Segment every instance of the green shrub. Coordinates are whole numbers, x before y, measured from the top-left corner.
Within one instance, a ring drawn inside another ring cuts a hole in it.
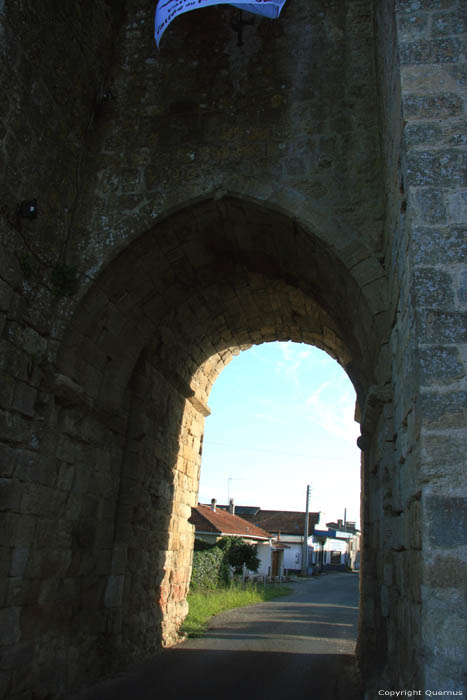
[[[193,564],[191,580],[191,587],[211,590],[228,583],[230,578],[228,566],[225,560],[225,554],[223,550],[216,546],[212,546],[202,551],[195,551],[193,555]]]
[[[195,540],[191,581],[191,588],[212,590],[229,584],[231,579],[230,572],[230,566],[234,569],[236,573],[241,573],[243,564],[251,571],[257,571],[260,561],[256,555],[256,546],[245,543],[240,537],[223,537],[217,544],[213,545],[200,540]]]

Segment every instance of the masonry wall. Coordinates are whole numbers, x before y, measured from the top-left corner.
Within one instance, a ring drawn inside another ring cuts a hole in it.
[[[0,418],[0,697],[19,698],[57,693],[98,679],[115,667],[173,642],[186,609],[193,533],[187,517],[196,497],[209,389],[233,353],[255,343],[289,339],[321,346],[341,363],[355,384],[362,416],[363,496],[362,606],[359,655],[368,693],[383,681],[390,687],[459,688],[463,518],[462,458],[465,434],[465,217],[460,126],[464,111],[461,4],[444,0],[390,3],[358,0],[288,3],[279,22],[258,21],[243,28],[243,45],[232,24],[234,9],[223,6],[179,17],[165,34],[159,53],[152,40],[153,7],[140,0],[121,3],[0,2],[1,81],[0,360],[1,367]],[[17,220],[16,203],[38,198],[39,218]]]
[[[85,490],[84,481],[70,463],[65,439],[58,440],[50,405],[49,361],[54,355],[54,325],[69,291],[65,255],[70,222],[69,215],[77,196],[87,134],[109,64],[114,14],[104,2],[83,7],[75,3],[2,2],[0,6],[0,51],[2,58],[0,98],[0,188],[1,210],[0,294],[1,366],[0,413],[0,546],[1,551],[0,616],[0,697],[30,696],[32,686],[39,695],[52,687],[59,691],[82,671],[72,648],[65,650],[63,631],[80,616],[90,621],[96,608],[80,604],[81,593],[91,602],[94,580],[87,591],[80,591],[79,579],[73,580],[71,573],[87,565],[73,554],[78,542],[94,537],[93,530],[73,528],[79,494]],[[37,197],[40,215],[38,221],[18,220],[17,203]],[[82,439],[79,446],[85,460],[104,446]],[[111,468],[108,452],[99,460],[103,478]],[[95,510],[90,493],[82,509]],[[90,417],[85,428],[94,433],[93,421]]]
[[[422,5],[415,18],[412,4],[399,3],[397,10],[406,160],[406,177],[411,235],[411,295],[415,309],[413,334],[416,345],[413,361],[419,387],[414,407],[414,421],[420,436],[417,487],[419,516],[424,524],[417,545],[423,551],[420,594],[422,611],[420,653],[424,660],[423,679],[425,686],[453,690],[465,688],[461,660],[465,655],[466,610],[464,597],[466,565],[465,539],[460,535],[467,521],[465,485],[466,416],[467,398],[466,370],[467,314],[465,287],[466,233],[466,160],[465,137],[466,83],[465,42],[466,14],[461,2],[430,2]]]
[[[465,13],[457,2],[397,2],[393,16],[391,3],[378,3],[376,17],[381,38],[378,55],[382,117],[382,132],[386,169],[386,258],[390,284],[390,308],[394,323],[390,344],[393,367],[393,402],[384,404],[385,425],[380,426],[381,445],[373,463],[378,464],[378,498],[366,509],[373,537],[365,546],[379,552],[374,559],[380,584],[382,621],[387,630],[388,658],[399,660],[400,686],[452,691],[464,688],[461,658],[465,650],[458,640],[465,638],[463,589],[465,582],[465,552],[456,533],[465,521],[465,485],[464,466],[466,411],[465,374],[465,306],[462,294],[462,277],[465,266],[465,110],[465,59],[461,47],[465,30]],[[385,513],[383,530],[376,524],[378,508]]]

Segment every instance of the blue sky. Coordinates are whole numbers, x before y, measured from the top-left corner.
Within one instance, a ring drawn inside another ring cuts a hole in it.
[[[218,378],[211,392],[209,403],[212,414],[206,419],[199,501],[208,504],[213,497],[226,504],[229,493],[237,504],[259,506],[266,509],[305,510],[307,483],[312,486],[310,509],[323,511],[328,521],[343,517],[347,507],[347,519],[360,521],[360,451],[355,444],[360,428],[354,420],[355,392],[349,379],[338,363],[321,350],[305,344],[278,342],[255,346],[235,357]]]

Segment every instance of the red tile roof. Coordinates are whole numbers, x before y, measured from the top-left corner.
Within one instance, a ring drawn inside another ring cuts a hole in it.
[[[254,515],[245,515],[244,518],[259,527],[265,528],[270,532],[276,534],[278,533],[292,535],[303,535],[305,518],[305,512],[295,511],[263,510],[261,508],[258,513]],[[315,525],[319,520],[319,512],[311,512],[309,515],[309,534],[311,535]]]
[[[195,530],[199,532],[210,532],[221,535],[237,535],[254,539],[271,539],[271,534],[264,529],[244,519],[223,510],[219,510],[213,511],[211,506],[201,505],[192,508],[192,514],[189,522],[195,525]]]

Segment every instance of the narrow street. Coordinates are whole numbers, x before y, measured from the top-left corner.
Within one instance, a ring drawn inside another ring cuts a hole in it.
[[[181,700],[202,697],[208,700],[220,697],[224,700],[243,697],[280,700],[300,699],[333,700],[357,700],[359,696],[354,657],[358,618],[358,575],[335,572],[291,584],[292,593],[286,597],[258,605],[222,613],[212,620],[207,634],[202,638],[190,639],[146,662],[80,696],[75,700],[150,700],[162,698]]]

